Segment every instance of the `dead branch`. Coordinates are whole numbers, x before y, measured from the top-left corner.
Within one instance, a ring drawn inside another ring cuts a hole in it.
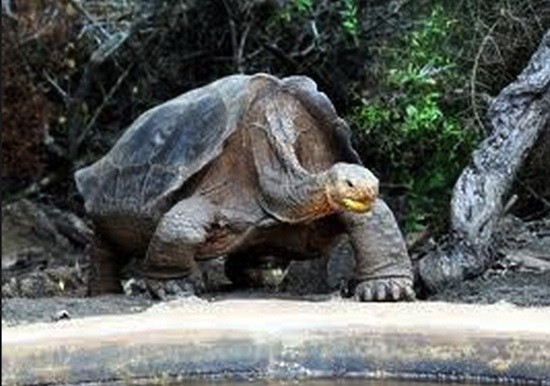
[[[424,285],[431,291],[439,290],[447,285],[482,273],[493,260],[492,247],[497,226],[504,212],[506,199],[519,169],[542,132],[550,129],[550,29],[544,36],[537,50],[532,57],[530,62],[514,82],[507,86],[494,100],[489,111],[489,116],[493,130],[473,154],[470,164],[464,169],[454,188],[451,204],[451,240],[439,250],[424,257],[418,263],[418,273]]]
[[[498,19],[489,29],[489,30],[481,42],[478,50],[475,57],[470,79],[470,103],[471,103],[475,119],[480,129],[484,132],[485,125],[483,123],[478,111],[476,99],[476,85],[477,77],[479,66],[481,56],[485,47],[498,23]]]
[[[102,27],[100,23],[98,23],[96,19],[86,10],[78,0],[69,0],[70,2],[75,8],[77,10],[83,15],[85,16],[87,20],[91,22],[94,25],[98,26],[98,29],[103,35],[106,39],[110,39],[111,35]]]
[[[245,72],[243,60],[244,56],[244,51],[246,43],[247,38],[252,26],[252,22],[246,26],[246,27],[241,37],[238,50],[236,59],[236,63],[237,69],[239,73],[243,73]]]
[[[58,83],[46,70],[43,70],[42,73],[44,77],[51,86],[55,89],[65,102],[67,102],[68,97],[67,93]]]
[[[76,141],[77,150],[80,146],[91,129],[94,127],[97,120],[101,114],[103,110],[108,104],[123,83],[126,78],[135,64],[131,63],[126,69],[119,77],[104,99],[101,105],[97,108],[92,117],[89,121],[85,127],[81,132]]]
[[[236,25],[231,8],[227,1],[228,0],[223,0],[223,4],[227,13],[229,26],[230,30],[231,40],[232,49],[234,57],[234,65],[236,69],[239,69],[239,65],[237,35]]]

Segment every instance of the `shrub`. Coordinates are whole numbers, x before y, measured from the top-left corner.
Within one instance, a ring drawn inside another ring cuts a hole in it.
[[[477,132],[472,126],[466,127],[459,114],[465,109],[463,88],[468,75],[457,66],[453,46],[446,41],[447,36],[452,36],[455,20],[448,17],[442,7],[435,7],[426,19],[421,20],[418,26],[397,41],[379,49],[383,65],[377,95],[369,100],[360,99],[350,118],[368,162],[373,165],[386,183],[405,187],[407,200],[405,218],[405,230],[410,231],[418,230],[431,225],[436,227],[442,225],[447,217],[447,209],[452,187],[479,137]]]

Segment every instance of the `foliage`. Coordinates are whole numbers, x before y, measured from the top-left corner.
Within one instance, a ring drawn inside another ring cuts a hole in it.
[[[445,42],[446,36],[452,36],[455,20],[449,18],[442,7],[435,7],[429,16],[420,22],[419,26],[394,44],[382,48],[380,53],[385,63],[380,82],[378,95],[370,100],[362,99],[351,117],[362,143],[374,165],[387,165],[387,169],[379,171],[384,175],[384,181],[405,186],[407,199],[406,230],[418,230],[429,225],[441,225],[447,217],[447,205],[454,182],[465,163],[478,137],[477,132],[470,127],[465,127],[459,117],[464,105],[461,101],[451,101],[448,96],[460,92],[460,88],[466,80],[466,74],[456,67],[454,47]]]
[[[291,4],[295,6],[296,10],[300,13],[304,13],[311,12],[312,8],[312,0],[294,0]]]
[[[354,44],[359,45],[358,35],[360,34],[360,27],[358,17],[357,0],[340,0],[332,3],[332,6],[326,7],[326,10],[338,10],[340,17],[340,27],[343,32],[353,38]],[[315,2],[312,0],[291,0],[278,13],[277,18],[287,23],[294,22],[302,18],[316,18],[320,10],[323,8],[320,1]]]
[[[357,12],[357,6],[354,0],[343,0],[343,10],[341,11],[342,21],[342,27],[345,32],[354,38],[355,44],[358,45],[359,43],[358,38],[359,32],[359,24]]]

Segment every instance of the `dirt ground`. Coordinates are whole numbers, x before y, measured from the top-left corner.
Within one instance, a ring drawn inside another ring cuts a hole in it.
[[[65,297],[33,298],[3,298],[2,303],[2,325],[13,325],[24,323],[56,321],[65,318],[75,318],[95,315],[133,313],[142,311],[161,302],[138,297],[129,297],[122,295],[111,295],[102,297],[82,298]],[[446,301],[456,303],[467,303],[488,304],[504,302],[524,307],[533,307],[550,306],[550,271],[537,273],[529,272],[510,272],[503,274],[492,274],[488,277],[481,277],[450,288],[425,300],[418,300],[423,302],[436,301]],[[313,301],[324,301],[339,296],[336,294],[298,295],[287,293],[275,293],[258,290],[241,291],[237,290],[231,291],[212,293],[206,295],[202,298],[211,301],[230,298],[280,298],[303,299]]]
[[[24,200],[3,207],[2,230],[2,326],[41,321],[51,321],[95,315],[139,312],[159,302],[146,298],[115,295],[90,298],[86,296],[89,266],[87,247],[91,238],[91,231],[86,223],[72,214]],[[523,307],[550,306],[550,270],[546,259],[550,248],[550,230],[545,226],[549,224],[545,220],[542,227],[519,226],[515,219],[507,223],[505,227],[503,246],[498,252],[503,256],[483,276],[456,285],[421,301],[439,301],[486,304],[504,302]],[[223,273],[223,261],[219,259],[203,266],[208,292],[201,298],[212,301],[222,298],[289,298],[316,301],[322,301],[339,297],[338,286],[351,274],[352,258],[350,248],[343,244],[335,252],[328,263],[328,270],[324,269],[321,261],[297,262],[292,265],[286,278],[277,290],[252,289],[243,291],[232,287]],[[535,243],[531,236],[536,233]]]

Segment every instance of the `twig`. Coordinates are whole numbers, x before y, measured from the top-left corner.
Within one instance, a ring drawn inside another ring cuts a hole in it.
[[[20,44],[23,45],[29,42],[40,39],[43,35],[49,32],[49,28],[52,26],[52,22],[54,18],[56,18],[59,13],[60,12],[56,9],[55,9],[53,14],[46,23],[35,32],[31,35],[20,39]]]
[[[117,32],[110,37],[93,52],[90,57],[90,61],[96,64],[100,64],[104,62],[108,58],[129,38],[130,34],[126,32]]]
[[[18,18],[14,15],[11,8],[11,4],[10,0],[2,0],[2,16],[4,16],[16,22],[19,22]]]
[[[472,71],[470,79],[470,98],[475,119],[481,130],[483,130],[484,126],[479,114],[477,107],[476,98],[476,82],[477,74],[479,66],[479,62],[485,46],[489,40],[493,31],[498,23],[498,19],[490,28],[488,32],[483,39],[476,54]]]
[[[303,50],[291,53],[289,56],[293,58],[302,58],[310,54],[316,47],[315,41],[313,41],[309,46],[304,49]]]
[[[532,35],[530,32],[530,30],[527,26],[524,19],[522,19],[516,16],[512,13],[510,9],[504,9],[504,14],[510,19],[520,25],[524,32],[526,37],[531,37]]]
[[[499,63],[504,65],[506,62],[499,46],[494,37],[492,35],[488,37],[488,42],[492,43],[493,46],[497,55],[498,55],[500,62],[495,61],[492,63]]]
[[[527,184],[524,183],[520,180],[518,180],[518,183],[530,193],[534,198],[538,200],[542,203],[548,208],[550,208],[550,201],[549,201],[545,198],[541,196],[532,188]]]
[[[77,138],[78,138],[80,129],[83,125],[83,121],[84,119],[82,109],[82,102],[85,98],[91,86],[93,73],[96,65],[93,61],[89,61],[84,70],[76,90],[69,98],[67,106],[68,115],[67,128],[68,150],[68,154],[70,161],[75,159],[78,146]]]
[[[8,199],[13,202],[23,198],[28,198],[26,197],[32,196],[38,193],[45,188],[49,186],[53,183],[59,181],[60,177],[59,173],[52,172],[38,181],[32,183],[24,189],[18,193],[17,193]]]
[[[508,214],[508,213],[515,204],[519,198],[517,194],[514,194],[507,202],[504,206],[501,216]]]
[[[43,70],[43,74],[46,79],[54,88],[60,95],[63,99],[66,103],[68,99],[67,92],[62,89],[59,85],[47,72],[48,71]]]
[[[88,63],[85,68],[79,84],[75,94],[69,97],[68,104],[69,116],[69,120],[67,132],[68,137],[69,157],[72,161],[75,159],[77,151],[83,139],[85,134],[95,122],[97,118],[95,115],[82,132],[80,129],[83,125],[84,118],[81,113],[81,104],[89,91],[92,83],[92,77],[99,66],[116,52],[129,37],[130,33],[118,33],[109,36],[108,40],[95,50],[91,55]],[[103,104],[96,113],[98,115],[105,106]],[[123,73],[123,78],[125,78],[130,67]],[[118,80],[115,85],[116,89],[120,86]],[[107,100],[112,96],[111,91],[106,98]]]
[[[231,37],[232,49],[234,57],[234,64],[237,70],[239,69],[238,49],[237,38],[237,33],[234,18],[233,20],[233,15],[230,7],[226,0],[222,0],[227,13],[229,20],[229,24]]]
[[[97,25],[99,31],[103,34],[105,38],[109,39],[111,36],[98,22],[82,5],[79,0],[69,0],[72,5],[92,23],[92,24]]]
[[[264,43],[264,47],[273,54],[284,62],[294,67],[294,68],[298,68],[299,64],[291,57],[287,54],[275,44],[271,43]]]
[[[246,40],[249,33],[251,29],[252,23],[251,23],[247,25],[245,30],[242,35],[241,38],[237,55],[236,62],[237,68],[239,73],[244,73],[243,63],[244,49],[246,44]]]
[[[538,14],[535,10],[535,8],[534,8],[531,0],[530,0],[527,2],[530,10],[531,10],[533,18],[534,18],[538,27],[541,32],[544,32],[545,30]]]
[[[75,148],[75,152],[82,143],[88,132],[92,129],[103,110],[119,88],[130,72],[134,65],[132,62],[126,69],[119,77],[104,99],[102,103],[96,110],[94,114],[86,126],[82,131],[78,137],[76,141]]]

